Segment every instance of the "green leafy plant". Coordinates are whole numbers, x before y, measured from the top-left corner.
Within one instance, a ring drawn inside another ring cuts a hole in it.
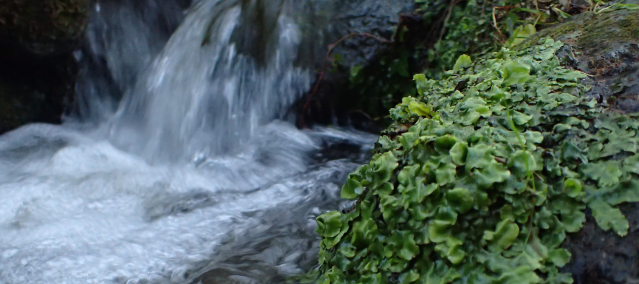
[[[429,80],[423,75],[415,75],[418,96],[406,98],[390,112],[395,123],[378,139],[373,160],[350,175],[341,192],[343,198],[356,200],[354,207],[344,212],[331,212],[318,217],[318,232],[322,238],[318,283],[572,283],[572,276],[558,271],[570,261],[570,253],[561,247],[567,233],[577,232],[585,221],[585,209],[589,208],[601,229],[613,231],[622,237],[628,233],[628,221],[616,206],[625,202],[639,202],[639,157],[637,150],[639,124],[634,117],[610,112],[605,105],[586,95],[588,88],[579,82],[588,75],[562,67],[555,54],[564,44],[546,38],[537,45],[521,50],[504,49],[474,63],[466,55],[458,58],[454,70],[446,72],[442,80]]]

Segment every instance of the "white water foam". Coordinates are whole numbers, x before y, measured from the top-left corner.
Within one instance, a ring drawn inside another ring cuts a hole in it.
[[[357,165],[346,159],[309,166],[309,154],[324,141],[336,140],[326,132],[299,131],[284,123],[273,123],[263,128],[247,151],[235,156],[212,158],[197,165],[169,166],[152,166],[139,157],[117,149],[107,142],[94,140],[63,127],[34,125],[23,128],[0,138],[0,169],[3,174],[0,179],[0,283],[186,283],[200,270],[214,262],[221,245],[246,240],[245,235],[264,233],[288,225],[286,220],[270,217],[266,212],[283,208],[303,206],[305,217],[310,220],[318,213],[322,202],[337,200],[338,183]],[[295,257],[305,251],[290,251],[289,270],[277,273],[301,273]],[[369,135],[332,132],[350,136],[349,141],[372,141]],[[302,220],[297,229],[312,232],[314,223]],[[26,146],[24,141],[34,141]],[[255,265],[270,266],[264,263]]]

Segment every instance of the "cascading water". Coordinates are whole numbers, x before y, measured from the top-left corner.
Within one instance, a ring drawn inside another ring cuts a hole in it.
[[[365,134],[325,128],[301,131],[282,120],[293,101],[308,89],[313,75],[297,56],[303,35],[294,16],[306,1],[201,0],[194,3],[185,19],[161,49],[164,39],[150,23],[162,22],[167,25],[160,30],[168,33],[183,15],[168,2],[140,1],[164,16],[163,21],[140,14],[128,3],[97,1],[89,34],[90,44],[82,56],[87,66],[78,87],[80,94],[78,111],[63,126],[29,125],[0,137],[0,283],[278,283],[313,266],[319,244],[314,232],[314,217],[327,209],[337,207],[339,186],[347,174],[366,158],[374,137]]]
[[[127,93],[110,129],[112,138],[117,145],[151,159],[175,160],[180,158],[225,153],[243,145],[261,126],[275,118],[282,117],[282,112],[310,85],[311,73],[293,66],[300,41],[300,33],[296,25],[280,11],[275,11],[270,14],[258,11],[268,7],[259,7],[262,1],[204,1],[198,3],[189,16],[169,41],[163,51],[133,89]],[[262,22],[257,25],[274,24],[273,31],[260,48],[265,49],[264,66],[259,66],[256,58],[239,53],[233,38],[256,32],[254,26],[242,27],[242,13],[264,13],[273,23]],[[273,1],[269,5],[278,10],[286,9],[289,1]],[[247,4],[241,2],[257,2]]]

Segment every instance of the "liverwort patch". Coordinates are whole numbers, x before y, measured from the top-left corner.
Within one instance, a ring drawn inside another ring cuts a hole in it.
[[[460,56],[453,69],[440,80],[431,80],[423,75],[415,75],[418,96],[405,98],[390,113],[395,123],[390,129],[406,128],[401,135],[380,137],[372,160],[350,175],[342,189],[342,198],[356,200],[356,207],[348,213],[330,212],[317,217],[317,231],[322,238],[320,256],[319,283],[573,283],[570,275],[558,271],[570,261],[571,254],[561,246],[567,235],[579,231],[585,222],[587,208],[601,229],[623,236],[628,233],[629,223],[617,205],[628,202],[639,202],[639,155],[637,151],[639,122],[611,111],[585,94],[589,88],[581,83],[586,74],[563,67],[555,55],[563,45],[551,39],[543,39],[536,45],[517,51],[507,49],[473,61],[467,56]],[[522,29],[518,32],[524,37],[528,31]]]

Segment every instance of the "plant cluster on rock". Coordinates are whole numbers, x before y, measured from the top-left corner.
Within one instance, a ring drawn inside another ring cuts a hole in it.
[[[639,156],[637,150],[639,123],[634,116],[613,111],[600,99],[588,93],[589,87],[581,83],[589,75],[563,67],[556,54],[564,45],[551,39],[542,39],[536,44],[520,50],[504,49],[474,63],[465,54],[456,61],[453,70],[445,73],[442,80],[429,80],[423,75],[415,76],[419,96],[406,98],[390,112],[395,124],[382,133],[371,162],[350,175],[342,190],[342,197],[355,200],[353,207],[342,212],[333,211],[318,217],[318,232],[322,237],[318,283],[572,283],[571,275],[558,270],[570,261],[571,253],[561,246],[567,234],[579,231],[586,219],[585,210],[589,210],[600,228],[623,236],[628,233],[628,222],[617,206],[626,202],[639,202]]]
[[[375,60],[364,66],[351,66],[348,92],[357,98],[349,102],[352,107],[367,114],[377,122],[385,122],[387,110],[397,104],[404,97],[416,94],[411,81],[413,74],[422,72],[430,79],[440,79],[445,70],[452,68],[457,58],[463,54],[477,56],[497,51],[504,45],[509,46],[517,44],[544,27],[565,21],[573,15],[598,8],[597,3],[577,0],[569,1],[550,0],[542,1],[497,0],[461,0],[457,1],[439,0],[415,0],[416,8],[413,14],[403,16],[389,49]]]

